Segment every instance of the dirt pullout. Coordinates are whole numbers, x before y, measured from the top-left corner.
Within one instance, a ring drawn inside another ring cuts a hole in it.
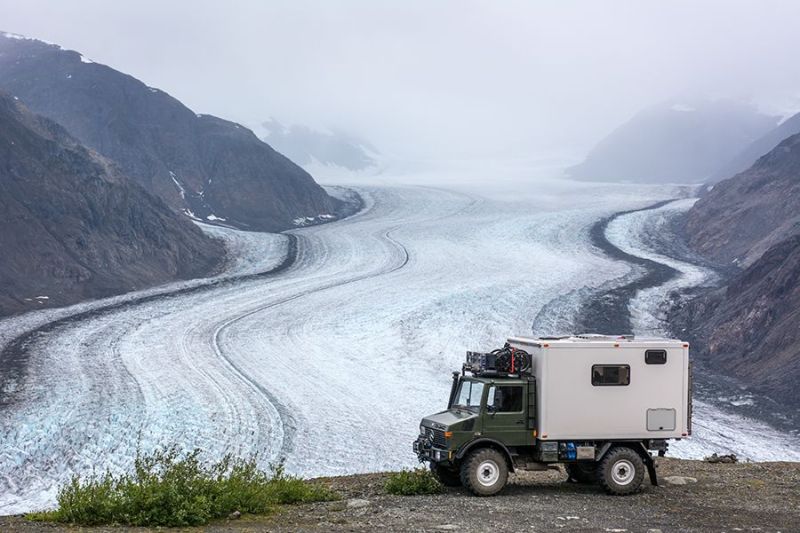
[[[526,473],[512,476],[511,483],[500,496],[488,498],[473,497],[461,489],[450,489],[442,495],[405,497],[386,495],[382,487],[388,474],[370,474],[317,480],[339,491],[343,501],[285,507],[273,515],[265,517],[245,517],[192,530],[220,532],[269,531],[380,531],[385,532],[426,531],[626,531],[631,532],[664,531],[800,531],[800,463],[711,464],[698,461],[663,459],[659,461],[660,487],[646,485],[642,493],[627,498],[604,495],[597,487],[567,483],[564,472]],[[31,523],[20,517],[1,517],[0,532],[76,531],[64,527]],[[113,528],[85,528],[80,531],[148,531],[144,529]]]

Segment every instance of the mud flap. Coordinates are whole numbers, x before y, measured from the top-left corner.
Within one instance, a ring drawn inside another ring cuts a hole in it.
[[[655,463],[652,457],[649,453],[645,453],[643,458],[647,469],[651,484],[654,486],[658,486],[657,472],[656,471]]]

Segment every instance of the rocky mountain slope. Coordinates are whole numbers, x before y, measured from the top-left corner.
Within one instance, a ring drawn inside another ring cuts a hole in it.
[[[800,406],[800,392],[796,385],[800,377],[800,134],[787,139],[762,158],[749,170],[718,184],[689,211],[686,228],[690,244],[695,250],[720,263],[745,267],[729,277],[725,285],[697,297],[673,311],[671,320],[678,333],[695,343],[695,355],[719,371],[738,377],[751,388],[791,406]]]
[[[726,285],[694,299],[679,311],[678,319],[672,322],[684,326],[695,349],[695,356],[712,365],[715,370],[740,378],[750,389],[764,394],[784,404],[800,407],[800,390],[796,387],[800,376],[800,235],[795,235],[771,248],[751,266],[731,279]]]
[[[0,33],[0,87],[19,98],[33,111],[61,124],[84,145],[117,162],[125,174],[134,179],[149,192],[161,198],[174,209],[206,220],[221,222],[247,229],[277,231],[292,227],[295,219],[335,213],[342,203],[325,193],[309,174],[261,141],[249,130],[237,124],[207,115],[197,115],[173,97],[109,67],[89,61],[78,53],[39,41]]]
[[[800,232],[800,134],[787,139],[759,160],[748,170],[718,184],[694,205],[688,214],[687,227],[690,245],[703,254],[721,263],[732,263],[747,266],[753,263],[769,248],[793,234]]]
[[[569,174],[576,179],[596,181],[617,181],[667,183],[701,183],[715,174],[721,161],[729,161],[751,143],[776,126],[777,118],[761,114],[751,106],[723,100],[711,101],[702,100],[688,103],[664,103],[643,110],[611,133],[590,151],[584,162],[570,169]]]
[[[744,171],[751,167],[760,157],[768,153],[785,139],[793,135],[800,133],[800,112],[790,117],[771,130],[748,146],[733,159],[716,172],[714,176],[717,179],[724,179]]]
[[[203,276],[218,266],[225,254],[222,244],[205,236],[191,221],[174,213],[166,204],[120,174],[109,161],[83,147],[60,126],[30,112],[16,99],[0,92],[0,251],[0,316],[42,307],[64,305],[87,298],[102,297],[176,279]]]

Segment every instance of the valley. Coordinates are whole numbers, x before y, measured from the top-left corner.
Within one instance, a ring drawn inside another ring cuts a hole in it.
[[[129,468],[136,453],[169,444],[202,449],[208,457],[257,454],[263,466],[283,459],[289,472],[305,476],[339,475],[413,467],[417,461],[409,449],[421,415],[444,406],[451,370],[460,367],[465,349],[494,349],[510,334],[565,333],[573,326],[587,299],[644,274],[641,268],[608,255],[591,244],[591,227],[616,212],[633,211],[666,201],[662,207],[617,217],[607,230],[607,239],[628,253],[668,265],[681,274],[667,282],[680,289],[703,281],[706,271],[657,248],[652,238],[667,220],[692,206],[683,189],[674,186],[592,185],[553,180],[536,182],[513,196],[484,196],[467,187],[436,188],[395,183],[381,186],[354,184],[364,206],[357,214],[334,223],[291,230],[283,234],[250,233],[217,227],[204,228],[226,241],[235,258],[218,277],[173,284],[113,298],[8,318],[0,322],[0,353],[15,360],[14,378],[4,380],[0,392],[0,514],[18,513],[53,504],[57,487],[76,473]],[[674,447],[676,456],[696,458],[713,451],[732,450],[751,460],[800,460],[800,450],[785,434],[719,409],[711,396],[697,403],[695,437]],[[652,333],[660,328],[655,300],[642,290],[631,303],[632,324],[636,332]]]

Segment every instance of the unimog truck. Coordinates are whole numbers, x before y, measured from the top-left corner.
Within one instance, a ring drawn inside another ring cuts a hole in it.
[[[454,372],[447,410],[423,418],[413,449],[421,462],[428,462],[434,475],[446,486],[463,486],[478,496],[491,496],[503,490],[510,472],[549,469],[562,462],[573,482],[598,484],[608,493],[622,496],[640,491],[646,471],[653,486],[658,484],[653,454],[664,456],[669,439],[681,440],[691,435],[692,391],[689,344],[678,340],[621,336],[579,335],[566,337],[510,338],[503,348],[487,353],[469,352],[460,372]]]

